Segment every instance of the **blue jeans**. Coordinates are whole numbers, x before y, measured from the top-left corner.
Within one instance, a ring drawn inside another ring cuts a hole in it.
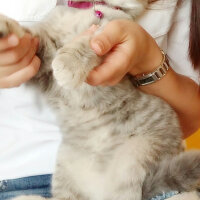
[[[16,197],[22,195],[37,195],[45,197],[51,197],[51,183],[52,175],[48,174],[49,175],[44,175],[34,176],[22,178],[17,179],[7,180],[0,181],[0,200],[8,200],[14,197]],[[179,192],[172,192],[170,193],[164,193],[151,199],[152,200],[163,200],[168,198],[172,196],[177,194]]]
[[[0,181],[0,200],[8,200],[14,197],[16,197],[22,195],[37,195],[45,197],[51,197],[51,183],[52,175],[48,174],[49,175],[43,175],[27,177],[9,180],[6,180]]]
[[[176,195],[180,192],[176,191],[170,191],[172,192],[164,193],[163,193],[151,199],[152,200],[164,200]]]

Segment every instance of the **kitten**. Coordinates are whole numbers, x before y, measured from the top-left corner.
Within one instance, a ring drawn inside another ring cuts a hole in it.
[[[196,189],[199,183],[200,171],[200,152],[192,152],[182,153],[182,135],[176,115],[172,109],[162,100],[156,97],[142,93],[131,84],[128,75],[117,86],[107,87],[93,87],[84,82],[88,74],[95,66],[100,64],[102,59],[91,50],[89,43],[91,36],[83,36],[73,40],[78,35],[94,24],[99,24],[101,29],[110,21],[116,19],[134,19],[141,14],[147,4],[147,0],[107,0],[105,5],[96,4],[95,9],[104,15],[101,19],[95,15],[94,8],[80,9],[64,6],[56,7],[44,21],[29,28],[25,28],[18,25],[12,20],[0,15],[0,35],[4,36],[13,32],[21,37],[27,31],[40,38],[40,46],[38,52],[42,65],[37,75],[29,83],[37,86],[47,98],[49,105],[55,110],[62,133],[62,139],[57,158],[56,170],[53,179],[52,200],[118,200],[124,199],[129,200],[146,200],[161,192],[173,190],[186,191]],[[22,196],[14,200],[42,200],[45,198],[34,196]],[[119,10],[115,7],[121,6]]]

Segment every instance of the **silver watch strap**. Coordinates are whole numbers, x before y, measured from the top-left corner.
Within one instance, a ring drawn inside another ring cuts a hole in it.
[[[163,51],[162,50],[163,55],[163,59],[162,62],[157,69],[150,73],[146,74],[145,74],[138,76],[131,77],[131,80],[134,85],[134,86],[138,87],[140,86],[144,86],[155,82],[159,80],[166,75],[166,74],[169,69],[169,62],[166,55],[165,55]]]

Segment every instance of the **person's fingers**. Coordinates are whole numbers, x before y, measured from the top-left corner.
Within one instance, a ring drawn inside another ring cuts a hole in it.
[[[12,34],[9,35],[4,38],[0,38],[0,52],[3,51],[4,51],[12,47],[14,47],[18,45],[20,40],[16,35]]]
[[[95,51],[97,55],[104,55],[110,51],[115,45],[120,43],[123,42],[125,37],[123,33],[125,32],[121,30],[123,29],[123,28],[120,22],[120,20],[116,21],[113,21],[104,27],[103,31],[95,36],[91,39],[91,48]]]
[[[76,36],[73,40],[77,40],[79,38],[83,36],[87,36],[88,34],[88,36],[93,35],[95,31],[99,28],[99,25],[97,25],[93,24],[90,28],[86,30],[82,33]]]
[[[23,83],[31,79],[31,78],[35,76],[38,71],[39,70],[41,61],[40,60],[37,56],[35,56],[30,64],[26,67],[22,69],[21,70],[14,73],[7,77],[0,79],[0,88],[9,88],[18,86]]]
[[[30,48],[31,46],[32,38],[30,34],[25,34],[25,35],[20,41],[19,45],[13,48],[6,51],[0,53],[0,66],[5,65],[10,65],[18,62],[23,58]]]
[[[105,85],[106,83],[110,83],[110,85],[112,85],[118,81],[119,82],[124,76],[127,73],[130,62],[129,56],[125,51],[120,48],[119,48],[107,56],[102,64],[91,71],[87,79],[87,83],[94,86],[101,85]]]
[[[19,65],[23,67],[24,67],[28,65],[29,65],[36,53],[38,48],[39,43],[39,39],[38,38],[34,38],[32,43],[31,46],[31,47],[27,53],[22,60],[19,60],[21,61],[17,64],[15,64],[15,66]]]
[[[116,77],[115,79],[111,79],[106,82],[104,82],[100,85],[103,86],[113,86],[117,84],[124,78],[125,74],[122,76]]]
[[[11,74],[16,72],[25,67],[29,65],[36,53],[38,46],[39,42],[38,38],[34,38],[31,47],[27,53],[22,60],[21,60],[17,63],[12,65],[6,66],[1,66],[0,69],[0,78],[11,75]]]
[[[97,25],[93,24],[91,27],[84,32],[83,31],[83,35],[90,35],[94,34],[94,33],[99,27],[99,25]]]

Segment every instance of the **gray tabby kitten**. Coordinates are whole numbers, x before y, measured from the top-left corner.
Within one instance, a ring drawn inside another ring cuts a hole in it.
[[[102,61],[92,50],[89,45],[90,37],[85,35],[75,40],[72,39],[92,25],[98,23],[102,27],[111,20],[118,19],[134,19],[141,14],[148,0],[106,0],[107,5],[95,5],[96,10],[102,11],[104,16],[101,20],[95,16],[93,7],[88,9],[79,9],[66,7],[56,7],[44,21],[28,29],[21,27],[12,20],[0,15],[0,32],[3,37],[12,32],[22,36],[26,30],[41,39],[38,54],[42,61],[42,66],[36,77],[30,83],[38,86],[46,96],[49,103],[54,109],[58,117],[58,121],[63,135],[57,158],[56,172],[53,177],[52,188],[53,195],[52,200],[147,200],[160,192],[173,190],[186,191],[196,189],[199,183],[200,171],[200,152],[190,152],[178,154],[182,151],[182,137],[176,114],[165,102],[158,98],[143,93],[134,87],[127,76],[118,85],[111,87],[93,87],[84,82],[89,72]],[[37,196],[22,196],[14,200],[44,200],[44,198]],[[120,5],[120,9],[113,8]]]

